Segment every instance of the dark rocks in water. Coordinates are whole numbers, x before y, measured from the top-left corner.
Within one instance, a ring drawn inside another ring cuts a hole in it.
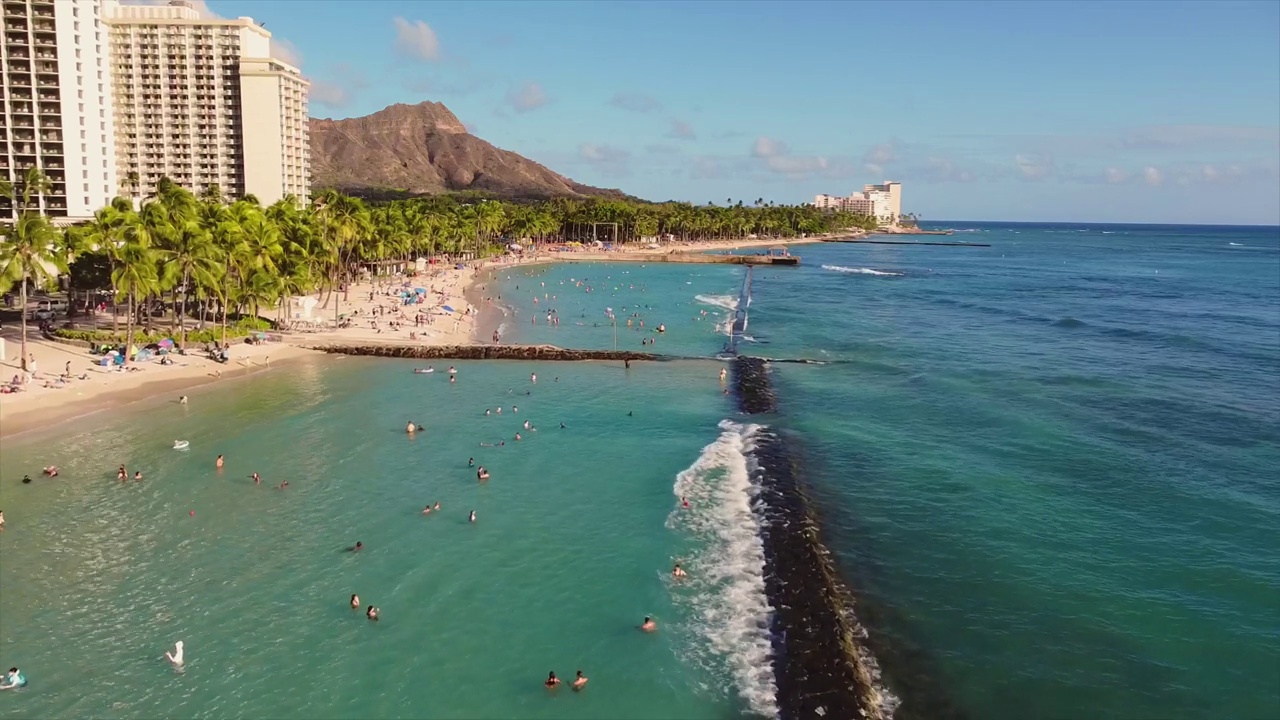
[[[666,358],[655,354],[615,350],[579,350],[565,349],[549,345],[475,345],[453,346],[345,345],[328,345],[311,348],[334,354],[415,359],[463,360],[540,360],[544,361],[633,360],[661,360]]]
[[[767,361],[759,358],[740,356],[734,361],[735,381],[741,410],[749,414],[760,414],[776,411],[776,396],[769,381]]]
[[[855,640],[865,634],[852,614],[853,597],[839,580],[837,571],[820,538],[819,527],[802,484],[802,472],[785,439],[772,429],[764,426],[753,437],[754,474],[761,489],[757,507],[762,519],[761,533],[765,557],[765,591],[774,612],[773,640],[779,709],[784,720],[819,718],[881,718],[883,705],[870,656]],[[765,414],[776,410],[776,398],[769,379],[767,362],[758,358],[738,357],[734,364],[740,409],[749,414]]]

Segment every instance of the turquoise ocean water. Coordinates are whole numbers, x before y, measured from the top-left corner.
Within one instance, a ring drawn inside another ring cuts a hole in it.
[[[458,363],[459,380],[411,374],[412,362],[320,357],[194,393],[188,407],[160,398],[5,444],[0,462],[0,664],[21,666],[32,684],[0,697],[2,717],[346,717],[716,718],[775,715],[762,557],[746,464],[744,422],[716,378],[724,364],[711,359],[635,365]],[[1280,715],[1280,486],[1280,234],[1275,229],[965,224],[954,238],[993,243],[991,249],[832,245],[802,248],[803,267],[757,270],[746,353],[827,363],[772,365],[780,412],[766,419],[794,440],[830,546],[859,602],[858,611],[901,717],[959,715],[977,718],[1270,718]],[[571,264],[506,271],[485,290],[507,306],[506,340],[635,349],[664,322],[653,351],[691,357],[716,354],[743,274],[737,267]],[[549,669],[568,680],[578,668],[592,679],[582,694],[540,687]],[[159,656],[177,639],[186,641],[186,671],[176,675]],[[383,609],[376,625],[346,606],[351,592]],[[22,485],[21,477],[55,461],[64,477]],[[144,470],[143,483],[115,483],[118,464]],[[673,585],[667,574],[677,560],[690,570],[689,581]],[[646,614],[660,622],[655,635],[634,628]],[[469,457],[493,471],[478,484]],[[402,430],[409,419],[427,428],[411,439]]]

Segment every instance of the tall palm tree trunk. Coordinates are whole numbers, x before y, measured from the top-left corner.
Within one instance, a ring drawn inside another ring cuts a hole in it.
[[[29,369],[28,364],[27,329],[28,318],[27,307],[27,289],[26,274],[24,270],[20,285],[21,328],[20,359],[20,366],[24,373]]]
[[[135,318],[134,309],[134,296],[131,291],[128,295],[128,314],[126,340],[123,357],[123,366],[128,367],[131,352],[133,344],[134,322]]]

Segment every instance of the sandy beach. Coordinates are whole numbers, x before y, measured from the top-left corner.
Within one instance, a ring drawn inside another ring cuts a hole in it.
[[[341,327],[335,327],[334,305],[317,304],[305,321],[294,316],[291,328],[270,335],[280,341],[251,345],[241,339],[231,340],[230,360],[222,365],[199,354],[171,354],[171,366],[151,361],[130,364],[136,369],[127,372],[105,367],[82,345],[42,339],[31,323],[28,332],[28,353],[36,360],[36,372],[21,392],[0,395],[0,437],[9,437],[77,417],[163,394],[181,395],[184,390],[250,373],[265,372],[286,361],[320,352],[309,348],[338,343],[426,345],[462,345],[489,342],[502,316],[485,301],[484,285],[494,272],[517,266],[554,262],[609,261],[617,255],[604,249],[581,249],[565,252],[508,255],[464,267],[434,267],[414,278],[386,276],[351,284],[336,311]],[[659,248],[626,248],[626,254],[662,255],[668,253],[783,246],[817,242],[822,238],[800,239],[752,239],[686,244],[666,244]],[[6,358],[0,362],[0,382],[21,375],[19,326],[9,322],[0,334],[6,342]],[[417,287],[424,289],[420,301],[404,304],[402,292],[416,294]],[[263,310],[262,316],[276,320],[275,310]]]

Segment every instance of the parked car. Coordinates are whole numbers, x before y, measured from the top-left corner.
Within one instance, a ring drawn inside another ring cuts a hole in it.
[[[62,299],[46,299],[38,302],[35,312],[35,318],[39,320],[52,320],[59,314],[66,314],[68,307],[67,301]]]

